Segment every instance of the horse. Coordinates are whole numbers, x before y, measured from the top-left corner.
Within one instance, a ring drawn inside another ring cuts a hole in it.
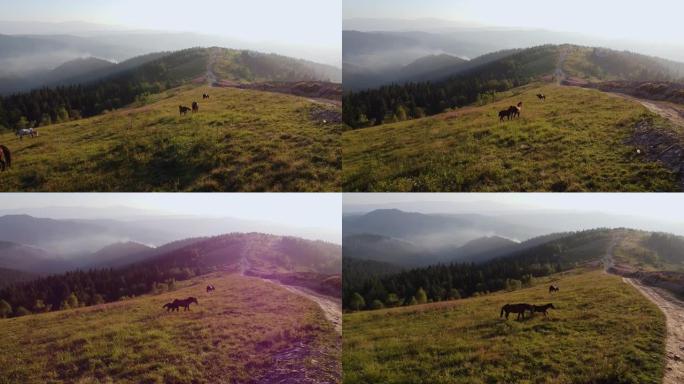
[[[206,290],[207,293],[214,291],[215,291],[215,287],[212,285],[207,285]]]
[[[167,312],[172,311],[178,311],[179,309],[179,305],[178,305],[175,300],[174,302],[167,303],[162,306],[162,308],[166,308],[167,310]]]
[[[16,132],[16,136],[21,140],[22,140],[24,136],[34,137],[38,136],[38,135],[37,131],[32,128],[27,128],[29,129],[23,128],[25,129],[18,129]]]
[[[199,106],[197,102],[195,101],[193,101],[192,104],[192,112],[194,113],[199,111]]]
[[[537,96],[539,100],[544,101],[545,101],[545,95],[540,93],[540,94],[535,95]]]
[[[191,310],[190,309],[190,304],[194,303],[198,305],[198,300],[193,297],[189,297],[183,300],[175,299],[172,304],[177,306],[179,307],[183,306],[185,311]]]
[[[0,145],[0,163],[1,169],[0,171],[4,172],[6,168],[11,168],[11,165],[12,159],[10,150],[5,146],[4,145]]]
[[[547,304],[539,306],[537,305],[532,305],[532,307],[531,314],[536,313],[543,313],[546,318],[548,309],[555,309],[554,305],[551,302]]]
[[[549,293],[556,292],[560,291],[559,290],[559,288],[557,286],[551,285],[549,287]]]
[[[522,108],[522,102],[520,102],[516,105],[518,106],[510,106],[508,110],[510,115],[511,115],[511,118],[518,117],[520,117],[520,115]]]
[[[179,105],[179,109],[180,115],[185,115],[192,109],[185,106]]]
[[[505,312],[506,319],[508,319],[509,313],[518,313],[517,320],[524,319],[525,311],[529,311],[532,312],[533,306],[529,304],[521,303],[516,304],[507,304],[502,307],[500,317],[503,317]]]
[[[499,112],[500,123],[504,121],[504,118],[508,117],[509,121],[511,117],[510,109],[506,109]]]
[[[203,101],[204,99],[208,99],[211,97],[207,94],[203,94]]]

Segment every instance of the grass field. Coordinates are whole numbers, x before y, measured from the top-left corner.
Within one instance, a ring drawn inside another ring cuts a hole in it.
[[[349,191],[678,191],[676,176],[659,163],[649,162],[637,154],[635,147],[625,144],[637,122],[643,119],[652,119],[666,126],[667,122],[649,112],[641,105],[593,90],[534,84],[503,94],[501,100],[479,107],[468,107],[437,116],[345,132],[342,137],[343,165],[343,190]],[[521,119],[499,123],[498,111],[520,102],[524,103]],[[536,99],[537,92],[547,95],[546,103]]]
[[[664,367],[665,318],[658,308],[618,277],[597,270],[587,271],[582,270],[554,276],[553,283],[560,287],[560,292],[549,295],[548,284],[541,283],[531,288],[469,299],[400,308],[345,314],[343,334],[343,366],[345,383],[639,383],[660,383]],[[541,313],[523,321],[516,321],[514,315],[507,320],[499,318],[501,305],[518,302],[537,304],[553,303],[558,309],[551,309],[547,319]]]
[[[343,125],[326,123],[320,117],[330,110],[339,112],[339,108],[288,95],[246,90],[199,87],[183,87],[149,97],[137,107],[119,110],[95,117],[39,128],[39,138],[19,140],[10,132],[0,134],[0,142],[13,151],[13,169],[2,174],[1,191],[330,191],[341,190],[341,160],[340,137]],[[193,100],[200,103],[200,113],[179,117],[178,105],[190,106]],[[210,100],[202,100],[202,93],[210,93]]]
[[[316,377],[322,382],[334,382],[339,379],[340,337],[315,303],[275,285],[258,279],[224,274],[217,274],[191,280],[175,291],[99,306],[0,320],[0,338],[4,342],[0,351],[0,383],[254,383],[272,370],[278,355],[292,346],[305,344],[320,352],[314,356],[302,354],[281,363],[288,365],[277,367],[287,370],[290,365],[300,370],[306,369],[310,377]],[[160,307],[174,298],[184,298],[190,296],[198,297],[199,305],[191,305],[191,312],[168,313]],[[204,289],[208,282],[217,287],[215,292],[207,295]]]

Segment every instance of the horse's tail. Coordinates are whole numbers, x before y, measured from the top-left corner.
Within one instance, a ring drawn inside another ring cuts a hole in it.
[[[8,168],[11,168],[11,153],[9,149],[5,146],[4,145],[0,145],[0,148],[3,152],[4,157]]]
[[[503,317],[504,315],[504,311],[506,307],[505,305],[501,308],[500,317]]]

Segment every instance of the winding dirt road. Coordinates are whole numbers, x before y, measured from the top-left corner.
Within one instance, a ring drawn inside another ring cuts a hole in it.
[[[666,367],[663,379],[663,384],[679,384],[684,383],[684,303],[665,290],[658,288],[645,285],[636,279],[622,277],[624,282],[631,285],[635,288],[647,298],[659,307],[666,317],[667,330],[666,345]],[[613,253],[613,249],[620,239],[616,238],[609,246],[603,259],[604,269],[607,273],[614,266]]]

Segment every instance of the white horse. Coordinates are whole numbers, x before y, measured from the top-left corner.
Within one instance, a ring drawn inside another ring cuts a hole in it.
[[[22,140],[24,136],[34,137],[38,136],[38,131],[33,128],[30,128],[26,129],[21,129],[17,130],[16,135]]]

